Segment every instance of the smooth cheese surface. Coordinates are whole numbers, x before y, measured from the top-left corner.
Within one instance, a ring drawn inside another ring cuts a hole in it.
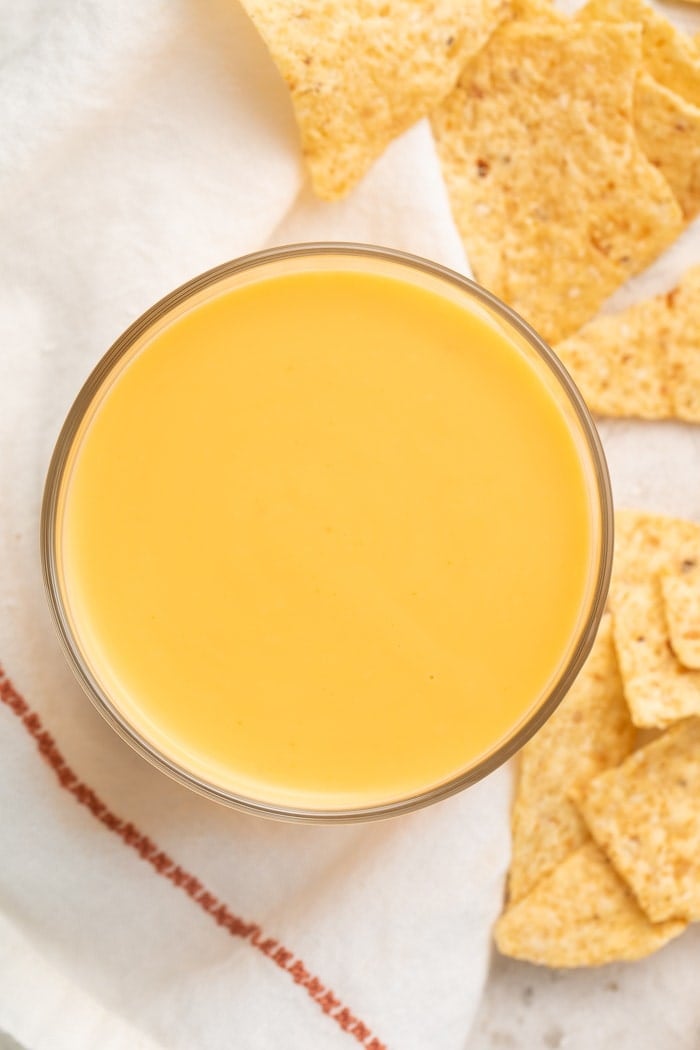
[[[507,335],[479,314],[399,279],[331,270],[275,277],[226,292],[187,312],[155,334],[112,381],[81,437],[65,486],[59,538],[66,604],[88,663],[128,720],[158,748],[199,776],[239,793],[276,804],[331,808],[393,801],[446,781],[492,749],[533,709],[560,666],[579,624],[592,564],[591,500],[575,439],[551,392]]]

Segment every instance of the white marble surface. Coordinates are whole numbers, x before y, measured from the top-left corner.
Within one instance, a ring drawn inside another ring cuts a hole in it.
[[[700,996],[698,992],[698,974],[700,966],[700,926],[695,926],[654,956],[640,962],[569,971],[542,968],[494,955],[487,989],[465,1050],[637,1050],[697,1050],[700,1046]]]

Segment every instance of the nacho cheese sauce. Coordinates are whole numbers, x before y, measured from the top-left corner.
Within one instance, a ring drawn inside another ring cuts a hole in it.
[[[508,335],[483,315],[404,280],[332,269],[274,277],[221,293],[160,327],[114,375],[80,434],[63,488],[58,540],[64,598],[73,630],[92,673],[128,722],[160,751],[202,779],[242,795],[274,804],[328,809],[377,805],[411,796],[449,780],[495,748],[533,710],[557,675],[580,625],[592,564],[591,500],[575,440],[550,390]]]

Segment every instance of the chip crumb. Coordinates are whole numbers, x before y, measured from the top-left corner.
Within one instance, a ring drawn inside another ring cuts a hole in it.
[[[692,718],[673,727],[655,741],[634,753],[617,768],[604,772],[592,781],[579,800],[580,809],[595,839],[631,888],[645,912],[654,923],[676,918],[700,921],[700,719]]]
[[[515,958],[554,967],[596,966],[616,961],[631,961],[649,955],[683,931],[686,922],[677,919],[655,924],[650,922],[633,895],[595,843],[588,842],[570,856],[537,884],[530,894],[506,910],[495,926],[495,941],[502,954]]]
[[[535,884],[588,839],[588,833],[575,805],[569,800],[568,791],[586,783],[604,769],[617,765],[632,751],[635,741],[635,731],[625,702],[613,644],[610,614],[604,614],[591,652],[574,684],[556,711],[521,751],[512,824],[512,858],[509,876],[509,902],[514,903],[528,894]]]

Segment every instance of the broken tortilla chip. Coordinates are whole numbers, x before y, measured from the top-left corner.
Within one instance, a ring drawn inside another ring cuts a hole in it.
[[[455,89],[431,117],[455,217],[478,280],[520,312],[545,338],[556,342],[579,328],[618,285],[643,268],[674,239],[682,227],[682,212],[664,176],[647,161],[632,127],[634,86],[641,61],[641,31],[635,26],[570,24],[561,26],[513,22],[497,30],[483,49],[467,64]]]
[[[602,774],[590,783],[580,799],[579,805],[593,836],[631,888],[651,921],[660,922],[673,918],[700,920],[700,719],[691,719],[672,728],[658,739],[637,751],[620,766]]]
[[[588,833],[578,811],[567,795],[568,791],[586,783],[603,770],[620,763],[634,749],[635,733],[624,698],[612,638],[610,614],[605,614],[590,654],[573,686],[552,716],[520,752],[518,779],[512,821],[512,857],[509,878],[509,903],[514,903],[528,894],[535,884],[588,839]]]
[[[663,573],[673,566],[676,559],[696,558],[700,542],[700,525],[696,522],[648,512],[625,509],[618,509],[615,514],[615,547],[611,585],[611,594],[630,583],[643,582],[651,575]]]
[[[599,415],[658,419],[677,418],[700,423],[700,266],[686,272],[678,288],[634,305],[618,314],[598,317],[555,348],[557,353],[579,387],[591,411]]]
[[[361,0],[346,3],[302,4],[288,0],[275,4],[262,0],[243,0],[243,5],[265,41],[278,68],[289,88],[314,189],[320,197],[330,200],[344,197],[391,141],[424,116],[451,90],[466,60],[478,50],[508,8],[497,0],[482,4],[482,0],[391,0],[382,4]]]
[[[634,124],[639,141],[648,159],[666,178],[680,204],[686,221],[691,221],[700,211],[700,107],[689,102],[644,73],[639,77],[635,92]]]
[[[593,22],[638,23],[643,27],[642,43],[644,63],[647,70],[656,80],[695,105],[700,106],[700,59],[694,41],[643,0],[590,0],[576,15],[577,20]]]
[[[669,383],[666,348],[671,320],[664,298],[641,302],[616,315],[601,316],[555,347],[558,356],[571,374],[590,410],[596,415],[614,417],[636,417],[646,419],[668,419],[673,412]]]
[[[650,575],[664,570],[670,562],[669,545],[676,546],[683,538],[678,527],[689,526],[688,533],[694,534],[698,526],[663,515],[626,509],[618,509],[615,514],[615,544],[610,593],[614,594],[617,590],[630,584],[644,582]]]
[[[682,932],[686,925],[681,919],[655,924],[650,922],[625,884],[616,873],[602,852],[593,842],[588,842],[540,881],[530,894],[504,912],[496,926],[495,941],[503,955],[555,967],[593,966],[621,960],[635,960],[648,955]]]
[[[667,626],[671,644],[676,657],[683,666],[690,669],[700,670],[700,559],[687,557],[676,560],[675,564],[661,577],[661,582]]]
[[[679,663],[670,645],[660,580],[654,576],[642,582],[628,585],[618,589],[611,595],[610,603],[613,615],[613,630],[616,650],[624,685],[624,692],[634,724],[643,728],[663,728],[690,715],[700,715],[700,671],[688,670]]]
[[[663,728],[675,721],[700,712],[700,672],[683,668],[671,648],[660,579],[679,562],[700,559],[700,525],[690,521],[642,512],[618,510],[615,516],[615,547],[608,605],[613,617],[613,635],[625,694],[634,724],[641,728]]]

